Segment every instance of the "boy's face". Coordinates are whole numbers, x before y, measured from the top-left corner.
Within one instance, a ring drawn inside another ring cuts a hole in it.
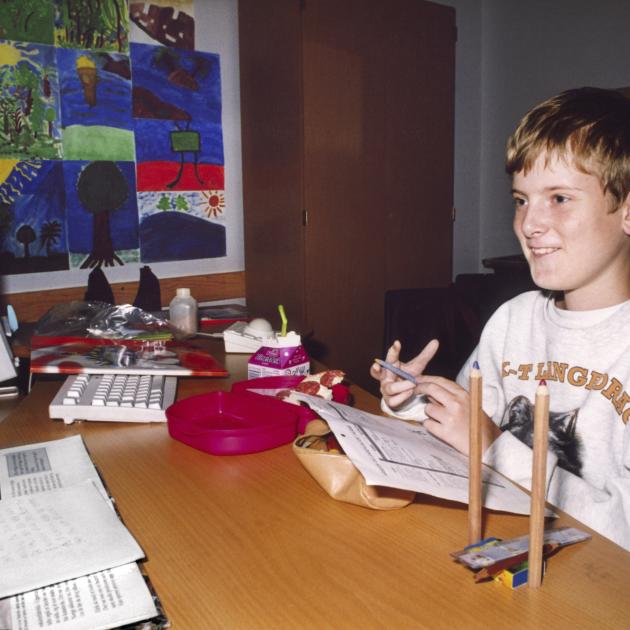
[[[513,175],[513,195],[515,202],[514,230],[529,264],[533,280],[540,288],[564,292],[564,307],[570,310],[587,310],[605,307],[630,299],[630,199],[613,213],[610,197],[604,194],[601,183],[596,176],[583,173],[573,166],[570,157],[565,161],[553,156],[545,166],[546,154],[541,154],[527,174],[520,172]]]

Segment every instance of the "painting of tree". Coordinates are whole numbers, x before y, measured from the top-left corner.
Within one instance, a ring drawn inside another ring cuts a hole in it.
[[[65,200],[62,161],[56,160],[0,160],[0,269],[7,274],[19,274],[66,270],[69,266],[65,224]]]
[[[16,240],[21,243],[24,247],[24,258],[28,259],[30,255],[29,245],[36,239],[36,233],[30,225],[24,224],[17,230],[16,235]]]
[[[62,232],[62,227],[59,221],[54,220],[52,221],[47,221],[42,225],[40,233],[40,251],[44,246],[46,249],[46,255],[50,257],[53,245],[57,244],[60,240]]]
[[[106,161],[97,161],[89,164],[80,175],[77,186],[79,199],[86,210],[94,215],[93,226],[93,242],[92,251],[80,268],[88,268],[104,266],[112,266],[116,263],[123,265],[123,261],[115,254],[112,242],[109,219],[110,213],[121,207],[131,192],[125,178],[114,162]]]
[[[105,50],[120,52],[128,52],[128,30],[129,24],[127,0],[55,0],[56,11],[55,24],[55,44],[60,47]]]
[[[120,161],[63,161],[64,174],[68,237],[71,267],[83,269],[121,265],[139,261],[138,242],[138,212],[135,191],[135,163]]]
[[[56,124],[59,108],[58,99],[59,93],[54,48],[50,46],[17,42],[0,41],[0,157],[61,159],[61,146],[60,133]]]

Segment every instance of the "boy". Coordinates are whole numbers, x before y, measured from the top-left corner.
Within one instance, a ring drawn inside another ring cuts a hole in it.
[[[475,350],[455,381],[423,374],[439,343],[432,340],[418,356],[402,367],[417,377],[417,384],[399,379],[377,365],[371,367],[372,376],[380,381],[383,409],[394,416],[424,420],[425,429],[464,453],[468,452],[469,395],[466,390],[471,364],[477,360],[483,375],[483,461],[525,487],[531,486],[533,413],[534,394],[539,381],[545,378],[550,392],[549,453],[547,467],[549,501],[630,551],[630,100],[615,91],[592,88],[571,89],[535,107],[524,117],[508,142],[506,169],[513,179],[514,228],[536,284],[545,291],[526,292],[501,306],[487,323]],[[396,341],[387,353],[387,361],[397,363],[401,345]]]

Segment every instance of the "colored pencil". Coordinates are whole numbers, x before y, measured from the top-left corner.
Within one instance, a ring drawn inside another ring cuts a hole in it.
[[[481,472],[482,468],[481,429],[482,399],[482,374],[476,361],[471,369],[469,381],[470,402],[469,441],[469,492],[468,515],[468,539],[470,545],[482,539],[482,485]]]
[[[531,500],[531,510],[529,528],[529,560],[528,585],[532,588],[537,588],[541,585],[542,577],[543,544],[545,509],[546,483],[546,465],[548,445],[549,405],[549,392],[544,379],[539,385],[536,391],[535,398],[534,431]]]
[[[377,358],[373,360],[380,366],[390,371],[400,377],[414,383],[418,383],[417,382],[416,378],[411,374],[401,369],[386,361]]]

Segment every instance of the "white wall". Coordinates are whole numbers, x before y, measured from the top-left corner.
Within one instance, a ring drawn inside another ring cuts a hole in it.
[[[565,89],[588,85],[609,88],[630,86],[630,4],[625,0],[554,0],[550,2],[546,0],[486,0],[483,4],[483,77],[481,187],[480,257],[503,255],[519,251],[510,229],[512,212],[509,196],[509,181],[503,174],[503,151],[506,138],[522,115],[533,105]]]
[[[625,0],[437,0],[442,4],[455,7],[458,30],[456,85],[455,158],[455,203],[457,210],[454,239],[454,273],[482,271],[481,259],[518,253],[519,248],[511,229],[512,209],[509,192],[510,182],[504,171],[504,148],[508,136],[522,115],[533,105],[565,89],[587,85],[612,88],[630,86],[630,4]]]

